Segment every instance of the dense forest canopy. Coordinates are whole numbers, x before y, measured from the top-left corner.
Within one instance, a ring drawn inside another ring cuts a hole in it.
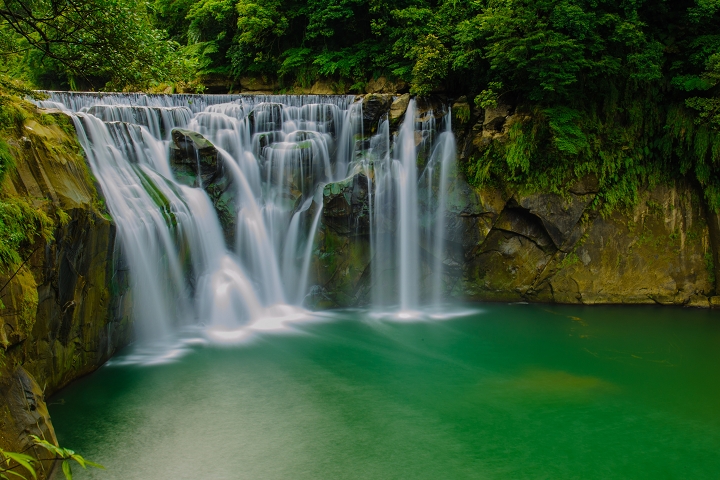
[[[91,88],[133,88],[144,82],[182,80],[193,74],[221,74],[233,78],[258,74],[280,79],[281,86],[312,83],[320,76],[344,82],[352,90],[361,91],[367,79],[381,75],[411,82],[413,93],[426,94],[438,88],[474,94],[498,84],[502,91],[528,101],[544,103],[570,102],[582,95],[602,94],[625,87],[644,89],[648,84],[681,91],[707,91],[713,85],[713,55],[720,54],[720,2],[713,0],[536,0],[393,0],[154,0],[1,0],[0,5],[0,50],[6,69],[20,57],[24,68],[15,67],[37,83],[56,82],[70,88],[77,79],[93,80]]]
[[[150,0],[0,0],[0,80],[6,88],[15,88],[9,77],[22,78],[37,87],[144,90],[176,84],[202,92],[203,78],[224,77],[229,85],[245,77],[269,79],[281,91],[297,86],[306,87],[322,77],[348,92],[362,92],[370,79],[381,76],[409,83],[411,94],[424,95],[439,91],[454,97],[466,95],[476,118],[482,108],[508,103],[527,120],[511,125],[508,142],[492,144],[476,153],[465,166],[469,180],[477,184],[500,179],[557,191],[569,175],[597,174],[606,187],[603,200],[610,205],[635,201],[638,184],[682,176],[700,184],[712,208],[720,208],[720,143],[718,132],[720,125],[720,0]]]

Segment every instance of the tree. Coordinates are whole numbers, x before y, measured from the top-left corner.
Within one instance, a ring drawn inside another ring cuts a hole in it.
[[[152,27],[147,3],[125,0],[0,0],[0,55],[6,56],[24,54],[27,62],[34,66],[34,73],[41,74],[49,70],[60,70],[66,77],[71,88],[81,83],[90,88],[108,87],[114,89],[146,87],[150,82],[182,77],[191,65],[178,55],[178,44],[167,40],[164,32]]]

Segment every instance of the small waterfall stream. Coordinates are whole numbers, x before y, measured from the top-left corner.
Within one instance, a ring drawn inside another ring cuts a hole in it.
[[[317,234],[323,219],[323,186],[362,173],[367,178],[373,308],[414,313],[442,300],[446,202],[450,166],[455,160],[455,144],[447,111],[438,123],[435,111],[420,113],[413,99],[397,132],[392,132],[387,118],[381,121],[374,136],[364,139],[362,103],[353,96],[160,95],[48,92],[50,99],[38,102],[40,107],[61,109],[71,114],[80,140],[118,230],[121,247],[129,265],[138,333],[145,339],[161,339],[179,325],[203,325],[212,338],[230,341],[242,338],[246,328],[261,324],[275,328],[306,315],[304,302],[314,283],[312,272]],[[209,175],[203,148],[213,152],[216,163]],[[433,295],[421,293],[421,282],[431,287]],[[174,159],[188,156],[180,171]],[[419,162],[419,151],[430,152],[425,161]],[[434,260],[421,262],[423,254]],[[419,184],[424,196],[419,199]]]

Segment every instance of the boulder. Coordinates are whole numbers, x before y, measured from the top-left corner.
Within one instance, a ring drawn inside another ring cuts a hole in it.
[[[501,132],[512,109],[509,105],[503,104],[498,104],[496,107],[486,108],[484,113],[483,128],[486,130]]]
[[[256,93],[263,92],[272,93],[277,87],[277,82],[274,81],[267,77],[252,77],[249,76],[245,77],[241,77],[240,80],[241,92],[246,93],[251,92]]]
[[[310,94],[315,95],[331,95],[339,93],[330,80],[317,80],[312,86],[310,90]]]
[[[234,82],[231,77],[221,74],[211,74],[207,75],[202,75],[199,79],[199,84],[203,87],[202,91],[206,94],[226,94],[230,92]],[[197,86],[191,84],[187,86],[193,91],[187,93],[197,93]]]
[[[390,107],[389,117],[391,124],[397,124],[401,121],[404,116],[411,98],[409,94],[404,94],[393,101]]]
[[[366,135],[377,132],[378,124],[382,117],[387,114],[393,102],[393,96],[385,94],[369,94],[364,96],[362,101],[363,115],[363,127]]]
[[[178,181],[192,187],[202,187],[208,195],[214,207],[223,230],[226,241],[230,244],[234,243],[237,216],[236,207],[235,190],[231,187],[233,183],[232,177],[225,172],[224,165],[216,148],[212,143],[199,133],[193,131],[177,128],[172,131],[171,158],[171,168]]]
[[[199,133],[185,129],[177,128],[172,130],[171,159],[171,167],[179,181],[194,187],[208,185],[214,182],[221,173],[218,151],[212,143]]]
[[[368,234],[370,229],[369,216],[369,192],[368,178],[361,172],[344,180],[326,184],[323,189],[323,223],[342,235],[355,235]]]
[[[386,77],[382,76],[376,79],[371,79],[366,83],[365,92],[369,94],[376,93],[389,94],[393,94],[407,92],[409,87],[406,81],[400,80],[389,81]]]

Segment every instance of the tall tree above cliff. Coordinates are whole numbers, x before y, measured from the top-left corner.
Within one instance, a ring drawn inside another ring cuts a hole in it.
[[[33,64],[36,72],[51,69],[66,74],[71,88],[78,79],[86,86],[93,88],[109,87],[115,89],[142,87],[151,81],[159,81],[182,74],[187,65],[176,53],[178,46],[175,42],[168,41],[164,32],[152,27],[146,3],[126,0],[0,0],[0,55],[6,57],[23,54],[27,63]]]

